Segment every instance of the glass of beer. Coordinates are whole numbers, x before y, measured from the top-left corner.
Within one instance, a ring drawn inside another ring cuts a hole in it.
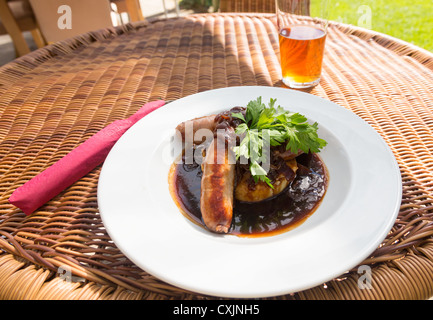
[[[321,76],[322,64],[328,25],[327,18],[328,0],[276,0],[276,6],[277,24],[279,35],[280,61],[282,70],[282,80],[285,85],[291,88],[308,88],[318,84]]]

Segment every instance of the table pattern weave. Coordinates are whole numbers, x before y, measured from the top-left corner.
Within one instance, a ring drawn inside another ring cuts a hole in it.
[[[132,24],[93,32],[37,50],[0,68],[0,299],[194,299],[209,298],[171,286],[142,271],[124,256],[109,237],[99,216],[97,202],[98,167],[29,216],[7,202],[14,190],[52,164],[111,122],[128,117],[145,103],[159,99],[173,100],[202,91],[231,86],[281,86],[278,39],[274,15],[270,14],[207,14]],[[372,268],[372,289],[358,289],[359,274],[354,269],[321,286],[275,298],[280,299],[424,299],[433,295],[433,55],[427,51],[382,34],[338,23],[330,23],[321,83],[309,92],[347,108],[368,122],[383,138],[391,148],[399,164],[403,183],[403,197],[399,214],[391,231],[382,244],[364,263]],[[73,281],[65,281],[64,276],[69,271]]]

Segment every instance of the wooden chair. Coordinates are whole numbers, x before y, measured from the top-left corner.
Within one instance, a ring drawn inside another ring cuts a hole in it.
[[[117,13],[120,13],[127,12],[131,22],[142,21],[140,20],[145,20],[142,11],[139,0],[109,0],[116,5],[117,9]]]
[[[46,41],[41,34],[36,18],[28,0],[0,0],[0,34],[9,34],[15,47],[17,57],[24,55],[31,51],[28,44],[25,39],[23,33],[25,31],[30,31],[32,35],[36,45],[40,48],[46,45]]]
[[[271,13],[275,13],[275,0],[220,0],[219,9],[220,7],[220,12],[250,12]]]
[[[48,13],[45,2],[31,0],[0,0],[0,34],[9,34],[15,47],[17,57],[31,52],[31,50],[22,32],[30,31],[33,37],[35,43],[39,49],[50,43],[87,31],[93,28],[98,27],[111,26],[111,20],[109,13],[102,17],[104,10],[99,11],[98,19],[90,24],[88,30],[86,28],[86,23],[82,23],[78,26],[74,25],[74,33],[69,33],[63,30],[57,30],[55,24],[59,15],[55,9],[53,13]],[[119,9],[119,12],[127,12],[131,21],[139,21],[144,19],[140,6],[139,0],[107,0],[115,3]]]
[[[29,0],[42,34],[48,44],[74,37],[87,32],[114,26],[111,16],[110,0]],[[66,22],[68,14],[70,18],[71,26],[61,25],[60,21]],[[58,10],[65,6],[60,12]],[[69,8],[69,15],[66,9]],[[64,15],[64,20],[61,19]]]

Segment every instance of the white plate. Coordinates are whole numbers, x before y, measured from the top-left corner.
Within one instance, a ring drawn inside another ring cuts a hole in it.
[[[100,214],[108,233],[117,246],[128,258],[145,271],[170,284],[199,293],[223,297],[246,298],[275,296],[304,290],[323,283],[356,266],[378,247],[393,225],[401,203],[401,176],[396,160],[386,143],[364,120],[342,107],[313,95],[286,88],[260,87],[233,87],[202,92],[175,101],[151,113],[131,127],[114,146],[104,164],[99,178],[98,199]],[[329,143],[320,154],[329,171],[330,180],[327,192],[320,206],[311,217],[298,227],[288,232],[271,237],[249,238],[213,234],[192,223],[181,214],[171,197],[168,186],[168,172],[173,159],[170,140],[178,123],[203,115],[212,114],[246,103],[262,95],[264,103],[275,97],[278,104],[289,110],[302,113],[310,120],[319,122],[319,135]]]

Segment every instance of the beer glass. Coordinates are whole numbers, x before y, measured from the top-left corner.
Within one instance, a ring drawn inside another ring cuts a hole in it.
[[[317,85],[320,80],[324,50],[328,24],[327,19],[328,0],[276,0],[276,6],[277,24],[279,36],[280,59],[282,72],[282,80],[285,85],[292,88],[308,88]]]

